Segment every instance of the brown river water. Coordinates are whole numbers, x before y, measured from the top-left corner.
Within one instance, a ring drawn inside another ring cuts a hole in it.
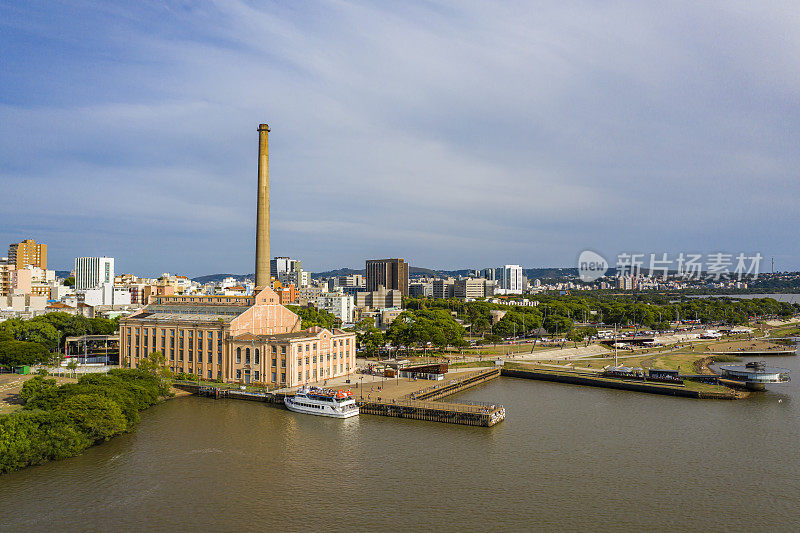
[[[138,430],[88,450],[82,456],[0,476],[0,531],[486,531],[563,530],[605,531],[654,529],[675,531],[800,530],[800,357],[769,358],[772,365],[790,368],[795,380],[743,401],[693,400],[502,377],[451,399],[488,400],[505,404],[508,418],[492,429],[362,415],[357,419],[339,420],[296,414],[260,403],[192,397],[174,399],[144,412]]]

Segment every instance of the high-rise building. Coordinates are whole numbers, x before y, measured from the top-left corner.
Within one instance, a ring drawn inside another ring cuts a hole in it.
[[[409,266],[404,259],[394,258],[396,259],[388,259],[366,260],[366,287],[367,291],[377,291],[379,286],[383,286],[388,290],[399,290],[403,296],[408,296],[409,278]]]
[[[81,257],[75,259],[75,286],[76,290],[94,289],[106,284],[113,286],[115,276],[114,271],[114,258],[106,257]]]
[[[12,244],[9,247],[8,258],[10,263],[14,265],[17,270],[24,268],[29,265],[35,266],[45,270],[47,269],[47,244],[37,243],[32,239],[26,239],[21,242]]]
[[[288,257],[274,257],[270,262],[270,274],[272,278],[279,279],[281,272],[293,272],[301,269],[302,265],[301,261],[292,259]]]
[[[496,273],[495,268],[486,268],[481,271],[481,277],[485,278],[487,280],[495,280],[496,278]]]
[[[523,291],[523,280],[522,267],[518,265],[505,265],[502,270],[502,288],[508,293],[521,294]]]
[[[485,280],[482,278],[463,278],[455,281],[453,287],[453,297],[458,298],[481,298],[485,296]]]
[[[451,298],[454,296],[454,288],[455,280],[451,277],[446,279],[434,279],[432,286],[432,297],[436,299]]]

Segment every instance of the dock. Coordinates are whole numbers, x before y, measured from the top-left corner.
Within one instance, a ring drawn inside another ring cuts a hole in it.
[[[452,403],[433,401],[400,399],[389,401],[363,401],[359,405],[362,414],[378,415],[392,417],[476,426],[489,427],[505,419],[505,410],[502,405],[483,403]]]
[[[373,401],[369,400],[357,401],[362,413],[393,417],[477,426],[489,427],[505,419],[505,410],[503,405],[481,402],[463,402],[455,403],[436,401],[447,396],[457,393],[499,377],[502,373],[498,367],[464,374],[441,383],[437,383],[406,395],[399,399]]]
[[[365,414],[475,426],[490,427],[505,419],[505,410],[503,405],[486,402],[464,402],[452,403],[438,400],[499,377],[502,373],[498,367],[471,372],[465,372],[417,390],[398,398],[383,398],[379,396],[357,399],[361,414]],[[175,381],[173,387],[195,394],[220,399],[225,398],[269,403],[283,406],[287,392],[259,392],[187,381]]]

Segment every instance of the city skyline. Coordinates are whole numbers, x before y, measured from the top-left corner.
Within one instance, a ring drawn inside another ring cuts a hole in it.
[[[323,5],[302,14],[276,4],[261,8],[236,2],[184,9],[161,5],[85,9],[56,6],[44,13],[20,3],[2,7],[2,41],[7,64],[0,87],[0,128],[6,141],[0,149],[0,176],[6,193],[0,201],[0,239],[13,243],[29,237],[47,243],[51,268],[67,269],[77,256],[115,256],[122,271],[153,275],[166,270],[196,275],[251,271],[256,160],[253,124],[268,122],[271,128],[272,254],[302,258],[312,272],[358,265],[373,257],[405,257],[410,265],[444,269],[469,268],[512,262],[528,267],[574,267],[580,251],[593,248],[609,258],[621,252],[756,252],[775,258],[777,270],[799,270],[800,252],[793,251],[787,229],[797,224],[800,185],[790,171],[798,165],[795,60],[798,41],[795,14],[771,4],[735,7],[623,5],[527,8],[518,6],[455,9],[439,4],[407,4],[393,11],[363,4]]]

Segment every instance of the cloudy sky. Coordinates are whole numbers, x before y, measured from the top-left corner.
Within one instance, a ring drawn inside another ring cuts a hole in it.
[[[472,268],[518,262],[526,267],[574,266],[579,252],[588,248],[612,257],[619,252],[759,252],[776,260],[776,269],[800,269],[797,229],[800,222],[800,9],[796,2],[634,2],[255,2],[221,0],[217,2],[0,2],[0,244],[31,237],[49,244],[50,268],[69,268],[77,255],[115,256],[118,271],[148,275],[168,271],[192,275],[253,272],[258,123],[269,122],[273,254],[297,257],[313,272],[343,266],[363,268],[365,258],[404,256],[415,267]]]

